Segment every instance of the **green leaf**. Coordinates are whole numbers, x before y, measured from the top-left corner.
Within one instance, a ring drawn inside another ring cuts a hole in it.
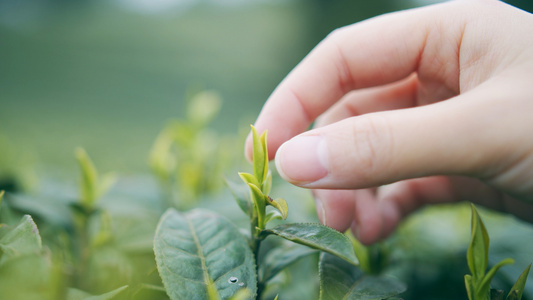
[[[263,182],[265,178],[266,171],[268,167],[268,164],[265,165],[265,159],[268,161],[268,158],[265,158],[266,154],[264,153],[265,145],[263,144],[265,137],[265,131],[260,137],[254,126],[251,126],[252,130],[253,148],[253,173],[259,184],[256,186],[261,187]]]
[[[258,187],[260,186],[260,185],[255,176],[251,174],[243,172],[240,172],[238,173],[241,179],[247,184],[252,184]]]
[[[267,196],[268,202],[268,204],[271,205],[277,209],[281,214],[284,220],[285,218],[286,220],[288,213],[288,206],[285,200],[281,198],[278,198],[274,200],[272,198],[268,197]]]
[[[262,192],[266,195],[270,194],[271,189],[272,185],[272,173],[269,171],[266,175],[266,177],[263,183]]]
[[[266,181],[269,170],[268,165],[269,161],[268,157],[267,140],[267,131],[265,130],[262,134],[260,138],[261,140],[263,154],[263,163],[264,167],[263,168],[263,173],[260,181],[262,184]]]
[[[58,278],[53,273],[50,258],[42,254],[27,254],[23,255],[19,255],[5,262],[0,265],[0,299],[19,300],[53,300],[60,299],[59,294],[60,287],[63,282],[59,282]]]
[[[84,207],[90,208],[94,207],[95,202],[98,196],[98,174],[96,169],[93,163],[86,152],[83,148],[77,148],[75,152],[76,157],[79,165],[81,169],[81,176],[82,180],[80,193],[81,203]]]
[[[493,267],[487,273],[483,278],[481,282],[476,288],[475,293],[478,298],[475,299],[483,299],[484,295],[487,295],[490,291],[490,284],[494,276],[499,269],[503,266],[509,264],[513,264],[515,260],[508,258],[503,260]]]
[[[375,276],[365,275],[360,268],[347,264],[343,260],[328,253],[322,253],[320,257],[319,267],[320,277],[320,300],[335,300],[339,299],[370,300],[387,299],[395,297],[406,290],[406,286],[402,283],[393,277],[385,276]]]
[[[196,95],[189,101],[191,101],[188,107],[187,116],[195,125],[203,127],[212,121],[216,116],[219,112],[221,107],[222,102],[219,95],[213,91],[202,91]]]
[[[276,220],[283,220],[283,218],[280,212],[276,210],[272,210],[268,212],[265,217],[265,224],[267,224],[271,221]]]
[[[36,225],[30,215],[24,215],[16,227],[7,232],[0,240],[0,265],[11,259],[21,256],[31,254],[35,254],[40,252],[42,248],[42,244],[40,235]]]
[[[300,244],[332,254],[343,259],[353,265],[358,265],[358,260],[355,255],[351,242],[345,235],[329,227],[316,223],[295,223],[293,224],[286,224],[280,225],[271,229],[264,230],[260,233],[264,238],[268,235],[273,234],[294,242]]]
[[[128,286],[123,286],[107,293],[100,295],[95,295],[97,296],[90,295],[90,294],[80,290],[72,288],[69,288],[67,292],[66,300],[110,300],[114,298],[128,288]]]
[[[253,184],[249,183],[247,184],[249,185],[251,192],[252,198],[256,206],[257,211],[258,223],[257,225],[261,230],[265,228],[266,223],[265,220],[265,196],[257,186]]]
[[[472,280],[472,276],[469,274],[467,274],[464,276],[465,286],[467,294],[469,300],[474,300],[474,289]]]
[[[351,232],[348,232],[347,235],[350,238],[355,254],[359,261],[360,267],[363,271],[363,272],[368,273],[367,274],[372,272],[372,265],[370,257],[370,252],[368,248],[361,243],[355,238]]]
[[[250,198],[250,194],[248,185],[239,184],[232,181],[226,178],[225,181],[228,187],[235,199],[237,203],[241,210],[251,218],[253,213],[253,204]]]
[[[0,207],[3,199],[3,195],[4,197],[5,192],[6,191],[2,190],[0,192]]]
[[[154,250],[158,270],[170,299],[208,299],[208,286],[212,284],[216,287],[219,297],[223,299],[229,298],[243,288],[249,288],[254,296],[256,292],[256,284],[255,265],[252,253],[246,240],[235,226],[222,216],[214,213],[202,210],[194,210],[184,214],[169,208],[161,218],[154,239]]]
[[[510,291],[506,298],[506,300],[520,300],[522,297],[523,292],[526,284],[527,278],[531,267],[531,263],[521,274],[518,279],[513,286]]]
[[[274,248],[267,253],[264,259],[259,266],[259,282],[265,283],[268,281],[284,269],[301,258],[312,254],[317,253],[317,250],[311,248],[296,244],[287,244],[279,247]]]
[[[472,208],[471,233],[471,240],[467,252],[467,262],[472,275],[473,284],[476,286],[480,284],[483,278],[488,265],[489,237],[484,224],[480,217],[478,211],[472,203],[471,210]]]

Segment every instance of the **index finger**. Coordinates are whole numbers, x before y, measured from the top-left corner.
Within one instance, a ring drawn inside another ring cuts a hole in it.
[[[428,35],[430,24],[434,25],[437,9],[441,15],[444,4],[435,6],[385,15],[336,30],[329,35],[308,54],[287,76],[274,91],[265,104],[255,124],[256,129],[260,132],[269,130],[269,158],[272,159],[281,144],[306,130],[315,119],[348,92],[355,89],[377,86],[397,81],[416,71],[424,51]],[[249,137],[246,143],[246,156],[251,157],[251,142]]]

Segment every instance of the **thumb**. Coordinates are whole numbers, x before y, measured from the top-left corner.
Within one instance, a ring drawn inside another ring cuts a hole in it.
[[[498,105],[491,103],[486,98],[479,102],[467,93],[449,100],[421,107],[367,114],[346,119],[330,125],[312,130],[293,138],[282,145],[276,155],[276,166],[281,176],[290,183],[309,188],[344,189],[356,189],[377,186],[405,179],[437,175],[464,175],[477,177],[490,176],[484,173],[494,161],[494,153],[501,153],[502,140],[495,139],[494,124],[498,114]]]

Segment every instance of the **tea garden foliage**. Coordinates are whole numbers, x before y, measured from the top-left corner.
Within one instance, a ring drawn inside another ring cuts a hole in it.
[[[123,177],[115,173],[101,174],[85,149],[76,149],[74,156],[80,170],[78,187],[42,177],[38,189],[30,189],[35,179],[26,164],[21,164],[22,173],[17,171],[17,159],[9,159],[16,151],[1,149],[0,176],[0,299],[205,299],[209,300],[222,299],[456,299],[482,300],[489,299],[533,299],[533,286],[528,281],[529,266],[533,258],[532,226],[501,215],[481,211],[488,224],[483,223],[477,209],[466,205],[445,205],[426,209],[407,220],[391,238],[372,246],[363,246],[348,232],[343,234],[317,223],[309,194],[283,182],[270,170],[267,155],[267,132],[259,133],[252,127],[254,149],[252,165],[242,164],[242,136],[221,136],[208,127],[220,108],[221,100],[213,91],[201,91],[190,97],[185,118],[170,121],[155,140],[147,161],[154,176]],[[236,172],[248,168],[252,172]],[[489,231],[493,240],[489,246]]]

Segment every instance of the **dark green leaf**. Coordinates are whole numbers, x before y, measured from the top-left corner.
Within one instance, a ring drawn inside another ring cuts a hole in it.
[[[281,271],[288,266],[301,258],[314,253],[317,253],[317,250],[306,247],[301,245],[293,244],[288,244],[273,249],[266,254],[266,256],[262,262],[259,267],[259,278],[260,282],[265,283]]]
[[[161,218],[154,240],[154,249],[159,272],[168,294],[171,299],[208,299],[209,284],[215,286],[220,298],[226,299],[232,296],[240,289],[249,288],[255,296],[256,286],[255,264],[252,253],[247,242],[234,225],[224,218],[214,213],[201,210],[194,210],[184,214],[169,208]]]
[[[360,268],[347,264],[343,260],[328,253],[322,253],[320,257],[319,267],[320,275],[320,300],[354,299],[355,300],[373,300],[394,298],[406,290],[406,286],[402,283],[393,277],[385,276],[373,276],[365,275]]]
[[[225,182],[230,190],[236,201],[241,210],[251,218],[253,213],[253,206],[252,202],[250,198],[250,191],[248,185],[240,184],[234,182],[226,178]]]
[[[522,297],[523,292],[526,284],[527,278],[531,267],[531,263],[521,274],[518,279],[513,286],[507,296],[506,300],[520,300]]]
[[[305,245],[309,247],[330,253],[341,258],[354,265],[358,265],[358,260],[355,255],[351,241],[343,234],[329,227],[316,223],[294,223],[280,225],[271,229],[263,230],[261,234],[263,236],[273,234],[296,243]]]

